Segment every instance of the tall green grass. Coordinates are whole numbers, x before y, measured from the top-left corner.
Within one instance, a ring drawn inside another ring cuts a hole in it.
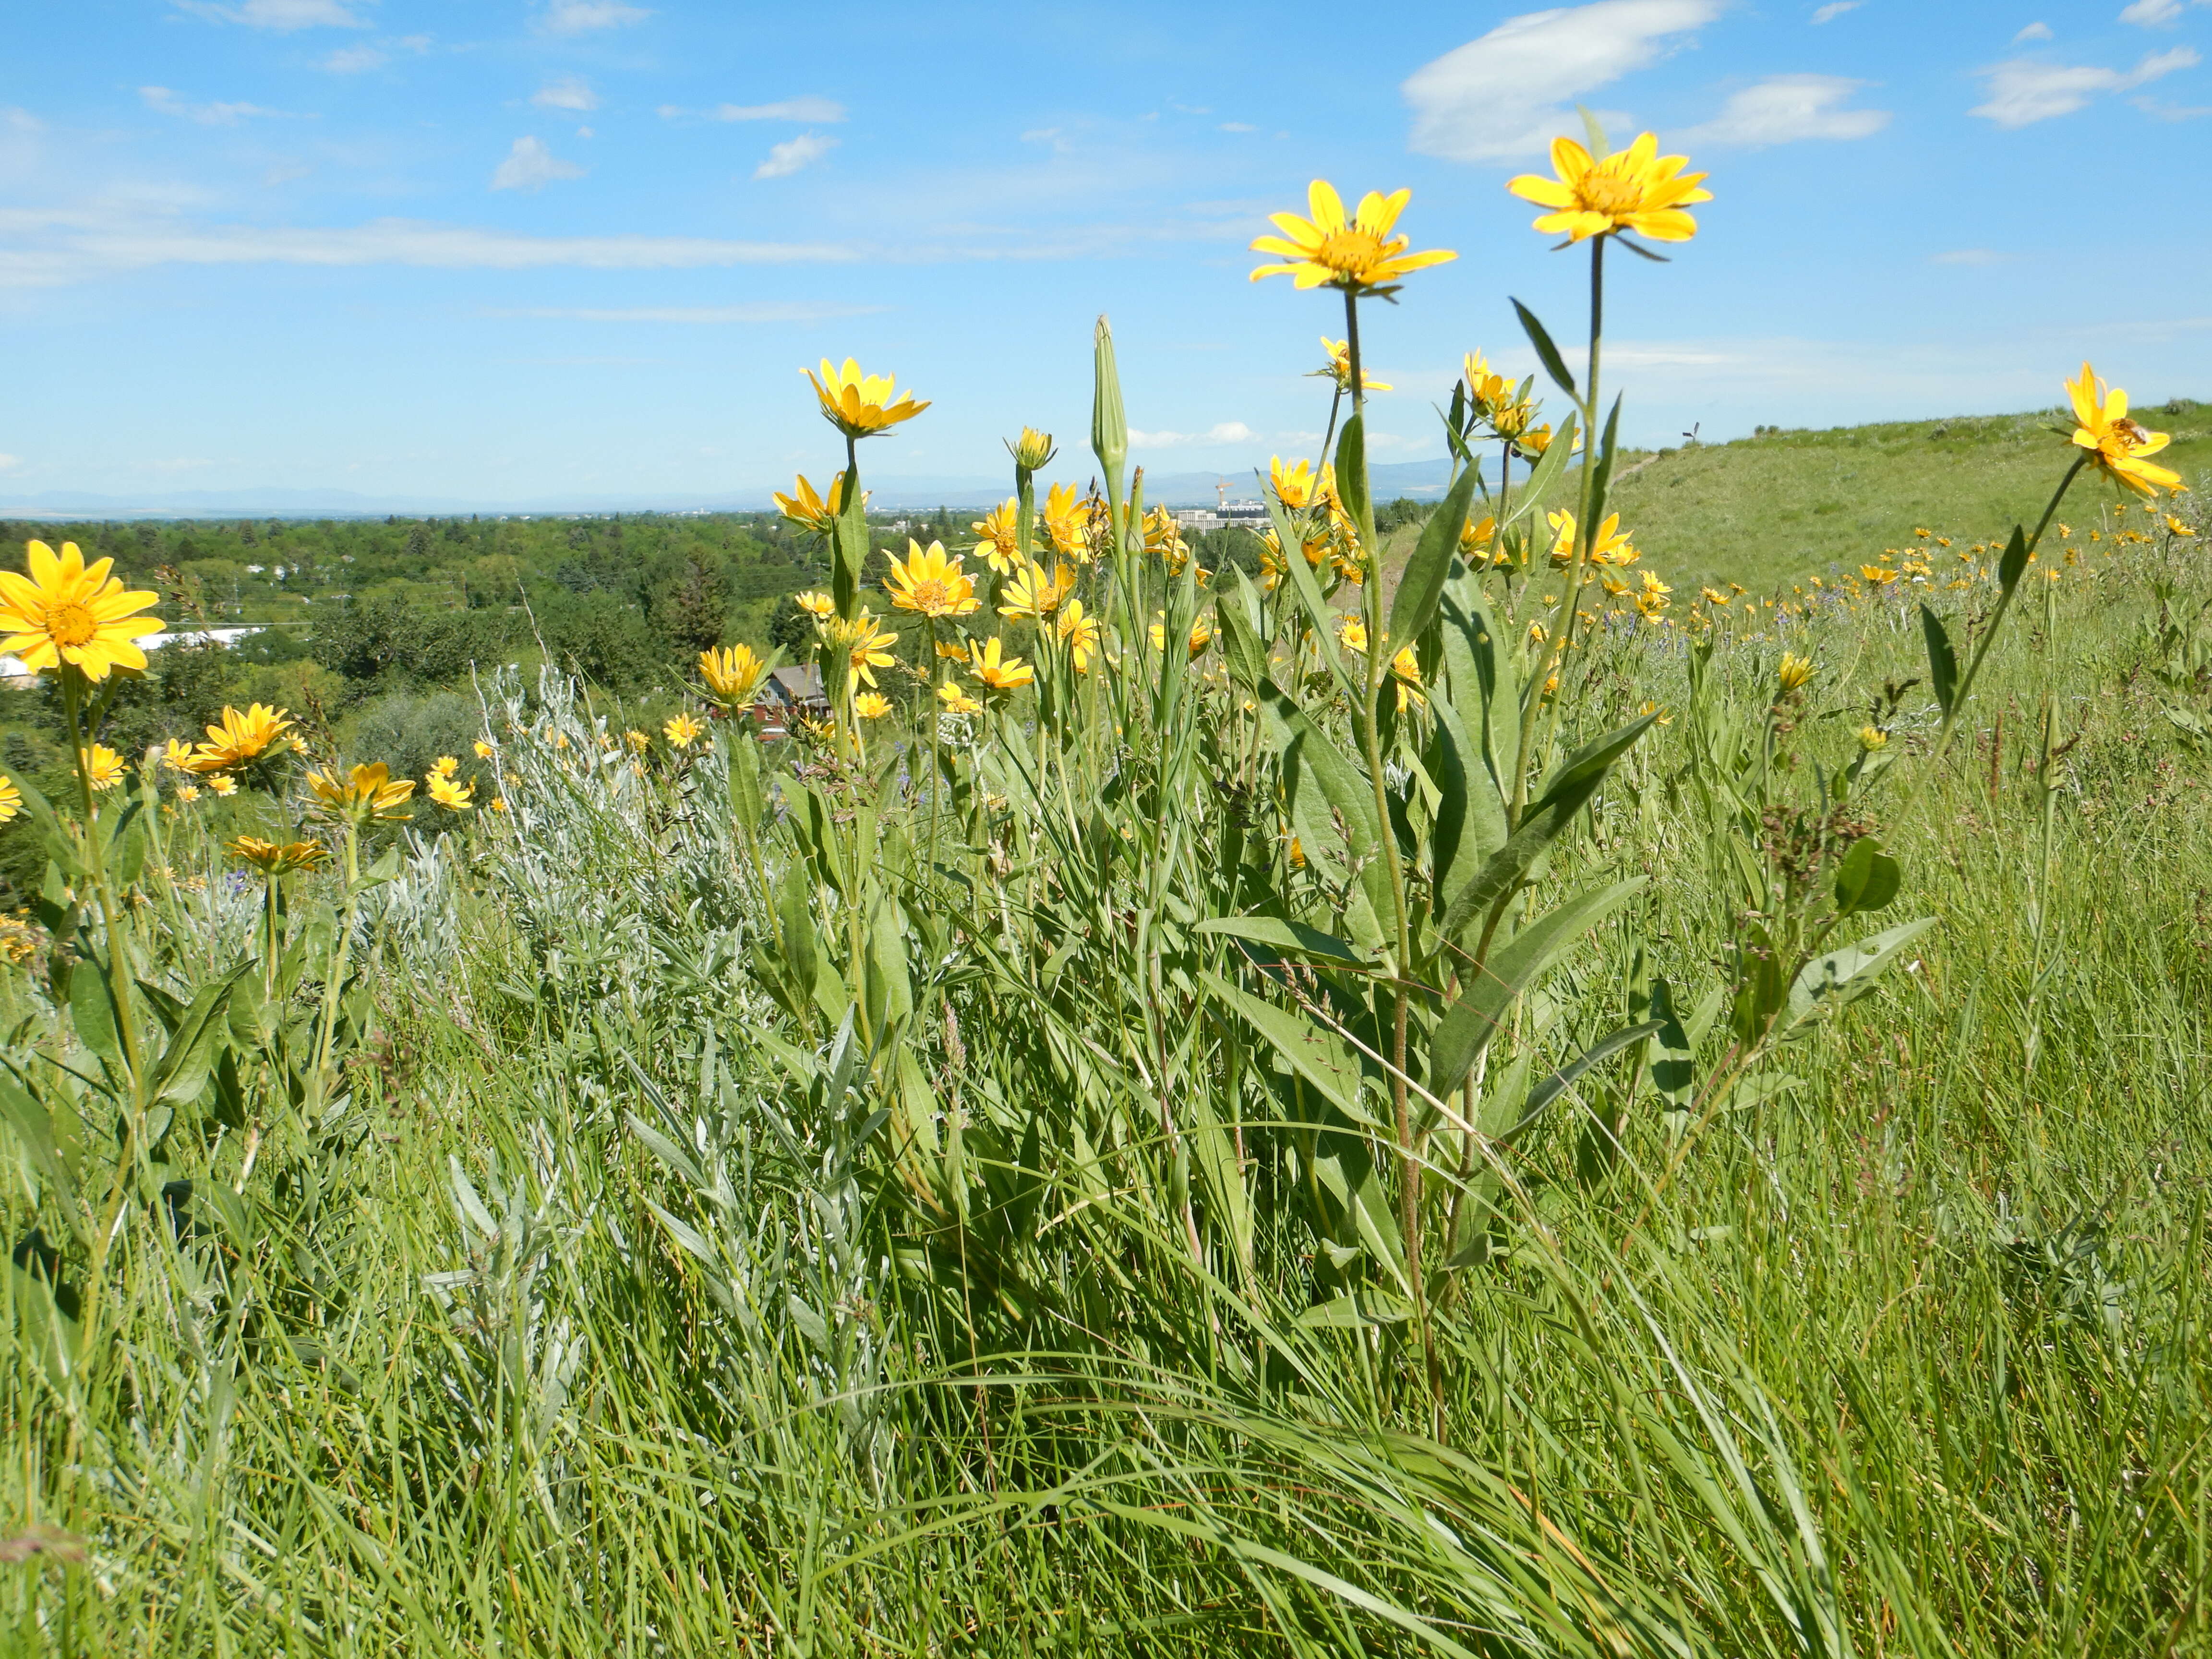
[[[198,1136],[175,1155],[193,1200],[125,1210],[113,1259],[112,1360],[92,1380],[67,1371],[31,1257],[8,1277],[0,1534],[42,1546],[0,1573],[6,1651],[116,1654],[2201,1654],[2212,1652],[2205,1017],[2212,981],[2206,753],[2174,715],[2203,712],[2189,621],[2212,586],[2142,552],[2062,586],[2051,615],[2002,641],[1964,734],[1910,816],[1884,827],[1918,909],[1940,920],[1881,991],[1820,1030],[1693,1138],[1643,1073],[1600,1072],[1498,1160],[1486,1249],[1437,1307],[1442,1413],[1393,1300],[1336,1262],[1294,1198],[1314,1176],[1263,1053],[1128,939],[1060,955],[1079,905],[1148,928],[1237,884],[1237,757],[1190,732],[1209,769],[1162,845],[1079,775],[924,868],[921,820],[890,811],[879,854],[898,874],[916,1026],[886,1085],[864,1044],[787,987],[793,818],[750,810],[751,772],[725,737],[698,759],[637,766],[562,684],[486,688],[512,810],[506,823],[414,842],[363,926],[379,1022],[337,1107],[313,1123],[259,1099],[251,1169],[240,1131]],[[1671,709],[1592,805],[1589,842],[1543,877],[1648,872],[1649,895],[1522,1002],[1510,1061],[1622,1021],[1654,969],[1697,992],[1735,921],[1712,875],[1729,831],[1701,787],[1686,653],[1642,634],[1592,653],[1593,705]],[[1925,672],[1917,623],[1883,603],[1816,615],[1792,639],[1825,665],[1807,728],[1839,753],[1869,687]],[[8,1066],[49,1077],[73,1050],[33,977],[7,975]],[[215,882],[177,924],[210,963],[247,947],[255,901]],[[1758,707],[1778,641],[1751,634],[1717,644],[1709,699]],[[56,1225],[29,1152],[3,1133],[9,1237]],[[2064,751],[2047,849],[2038,710],[2050,690]],[[816,908],[839,962],[842,912]]]

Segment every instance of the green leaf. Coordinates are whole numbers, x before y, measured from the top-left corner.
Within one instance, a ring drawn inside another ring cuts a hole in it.
[[[1334,474],[1340,500],[1346,513],[1354,525],[1361,527],[1371,521],[1371,507],[1369,498],[1364,436],[1364,416],[1356,413],[1345,422],[1339,434],[1334,459]]]
[[[1570,398],[1579,398],[1573,378],[1544,325],[1527,307],[1516,299],[1512,301],[1520,321],[1547,373]]]
[[[1654,1019],[1614,1030],[1591,1045],[1567,1066],[1552,1073],[1529,1093],[1515,1123],[1492,1138],[1500,1144],[1510,1144],[1540,1119],[1562,1094],[1589,1070],[1636,1043],[1662,1031],[1668,1021]]]
[[[1940,708],[1946,719],[1951,715],[1955,703],[1959,673],[1956,657],[1943,624],[1924,601],[1918,609],[1929,663],[1931,682]]]
[[[1266,915],[1212,918],[1198,923],[1194,932],[1218,934],[1261,945],[1285,955],[1310,957],[1346,966],[1364,969],[1373,965],[1343,940],[1301,922]]]
[[[1346,697],[1357,704],[1363,696],[1363,688],[1348,670],[1337,647],[1334,628],[1337,615],[1322,593],[1311,567],[1306,562],[1297,526],[1271,492],[1267,497],[1269,514],[1282,547],[1291,584],[1304,612],[1319,654]]]
[[[1777,1037],[1785,1039],[1806,1030],[1826,1013],[1865,995],[1910,943],[1936,924],[1936,918],[1925,916],[1814,958],[1796,977],[1777,1028]]]
[[[212,1069],[219,1042],[228,1029],[227,1006],[234,985],[255,965],[249,960],[240,963],[223,977],[202,985],[174,1022],[170,1039],[155,1068],[149,1098],[184,1102],[196,1098],[203,1091]]]
[[[1514,833],[1452,901],[1441,927],[1445,939],[1456,939],[1474,918],[1514,889],[1536,857],[1573,823],[1614,763],[1649,729],[1657,716],[1645,715],[1577,751],[1552,775],[1541,797],[1532,805]]]
[[[1835,881],[1835,896],[1839,916],[1876,910],[1886,907],[1896,896],[1901,884],[1901,870],[1897,860],[1882,850],[1878,841],[1868,836],[1855,842],[1839,863]]]
[[[2008,541],[1999,566],[2001,589],[2008,596],[2023,575],[2027,564],[2030,552],[2023,528],[2016,524]]]
[[[1606,423],[1591,479],[1591,503],[1584,534],[1594,547],[1599,527],[1604,519],[1607,494],[1617,453],[1617,429],[1622,399],[1618,394]]]
[[[1582,935],[1647,884],[1647,878],[1640,876],[1577,896],[1540,917],[1499,949],[1476,972],[1473,983],[1438,1023],[1431,1048],[1425,1085],[1431,1094],[1445,1098],[1461,1085],[1475,1060],[1492,1039],[1513,1001],[1553,965]]]
[[[0,1077],[0,1120],[13,1131],[41,1176],[53,1189],[64,1215],[75,1217],[78,1198],[73,1149],[57,1138],[54,1123],[46,1109],[9,1079]]]
[[[1578,428],[1577,417],[1571,414],[1562,421],[1553,440],[1520,487],[1514,491],[1514,502],[1500,528],[1508,529],[1538,510],[1568,465],[1573,452],[1573,441]]]
[[[123,1054],[114,1006],[106,975],[97,962],[83,962],[71,974],[69,991],[73,1027],[84,1046],[106,1064],[112,1079],[120,1079],[124,1075]]]
[[[1248,690],[1255,689],[1269,674],[1268,653],[1255,618],[1259,610],[1258,595],[1242,569],[1234,572],[1235,582],[1218,595],[1215,607],[1224,659],[1232,678]]]
[[[1205,987],[1255,1030],[1303,1078],[1328,1102],[1355,1121],[1375,1128],[1384,1127],[1361,1102],[1361,1068],[1356,1053],[1344,1039],[1311,1022],[1300,1014],[1284,1010],[1249,994],[1209,970],[1200,975]]]
[[[1414,644],[1425,632],[1435,617],[1468,513],[1478,476],[1472,467],[1463,470],[1440,507],[1431,516],[1402,570],[1391,603],[1388,637],[1394,648]]]
[[[1350,839],[1346,851],[1359,862],[1358,888],[1370,915],[1352,917],[1358,942],[1369,945],[1382,938],[1381,917],[1390,914],[1392,903],[1387,869],[1379,848],[1380,834],[1370,781],[1307,714],[1272,684],[1263,689],[1260,702],[1277,735],[1293,786],[1293,812],[1311,811],[1297,799],[1304,793],[1302,775],[1310,775],[1330,809],[1339,816]],[[1310,817],[1306,820],[1319,832],[1323,825]]]

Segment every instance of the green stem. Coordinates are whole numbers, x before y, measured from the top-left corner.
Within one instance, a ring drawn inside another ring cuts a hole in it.
[[[1389,680],[1393,643],[1383,636],[1382,551],[1375,541],[1370,497],[1364,504],[1359,531],[1368,566],[1364,590],[1368,643],[1359,732],[1391,893],[1395,942],[1393,997],[1392,1094],[1400,1164],[1401,1227],[1404,1236],[1405,1273],[1423,1346],[1425,1364],[1441,1436],[1443,1405],[1441,1370],[1427,1312],[1422,1246],[1423,1174],[1412,1122],[1407,1075],[1412,943],[1405,875],[1391,819],[1379,740],[1379,703]],[[1356,289],[1345,290],[1349,374],[1355,415],[1364,416],[1364,380],[1361,366]]]
[[[1536,675],[1528,690],[1520,736],[1520,759],[1508,823],[1516,829],[1527,803],[1532,744],[1545,702],[1545,688],[1563,658],[1573,632],[1595,528],[1591,522],[1598,441],[1595,419],[1599,398],[1603,310],[1603,251],[1607,237],[1592,238],[1588,361],[1583,394],[1579,400],[1585,459],[1581,479],[1573,554],[1562,599],[1563,614],[1548,633]],[[1555,696],[1547,731],[1556,734],[1561,704]]]

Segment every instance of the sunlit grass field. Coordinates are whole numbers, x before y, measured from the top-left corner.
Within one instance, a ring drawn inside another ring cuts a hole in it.
[[[257,704],[129,756],[100,740],[155,599],[34,544],[0,615],[56,689],[73,765],[64,788],[0,787],[45,856],[33,900],[0,927],[0,1214],[11,1243],[0,1370],[0,1652],[117,1655],[1842,1656],[2212,1656],[2212,1370],[2205,1337],[2212,942],[2212,595],[2202,513],[2163,465],[2193,466],[2085,368],[2052,423],[1775,436],[1638,461],[1529,314],[1559,394],[1549,414],[1471,356],[1449,416],[1454,447],[1515,447],[1517,492],[1483,495],[1473,473],[1386,544],[1366,492],[1358,306],[1430,264],[1390,234],[1401,199],[1344,204],[1322,185],[1261,244],[1342,305],[1346,338],[1323,368],[1334,469],[1285,459],[1251,566],[1208,568],[1133,477],[1110,329],[1095,335],[1095,497],[1034,489],[1054,440],[1012,438],[1013,492],[960,547],[884,546],[865,513],[860,443],[922,412],[850,362],[817,378],[844,471],[784,506],[831,576],[799,599],[823,695],[760,735],[773,656],[741,640],[701,651],[674,709],[561,672],[470,674],[467,738],[405,776],[325,723]],[[1644,141],[1516,184],[1599,276],[1610,239],[1686,240],[1695,180]]]

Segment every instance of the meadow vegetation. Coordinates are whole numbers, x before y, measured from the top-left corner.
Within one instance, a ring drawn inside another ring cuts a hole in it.
[[[0,1201],[7,1229],[0,1649],[77,1654],[2202,1655],[2212,1652],[2205,1018],[2212,1000],[2212,580],[2172,453],[2087,367],[2019,465],[1758,592],[1669,549],[1671,500],[1717,523],[1721,451],[1625,460],[1604,392],[1521,313],[1560,402],[1469,356],[1445,419],[1460,468],[1443,504],[1391,531],[1366,495],[1358,308],[1439,261],[1395,233],[1404,193],[1346,206],[1322,184],[1258,246],[1343,311],[1325,372],[1327,460],[1280,460],[1245,565],[1184,540],[1132,474],[1111,332],[1097,334],[1092,494],[1036,488],[1054,441],[1022,430],[1008,499],[963,536],[889,547],[867,515],[859,445],[927,407],[850,362],[816,375],[843,471],[785,499],[798,627],[697,647],[659,694],[502,656],[341,717],[250,702],[126,751],[106,721],[148,703],[150,606],[71,544],[0,578],[0,643],[37,669],[64,765],[5,785],[27,908],[0,930]],[[1645,140],[1555,149],[1555,175],[1514,181],[1571,245],[1594,304],[1638,241],[1686,241],[1700,180]],[[771,745],[747,718],[781,649],[820,665],[826,706]]]

